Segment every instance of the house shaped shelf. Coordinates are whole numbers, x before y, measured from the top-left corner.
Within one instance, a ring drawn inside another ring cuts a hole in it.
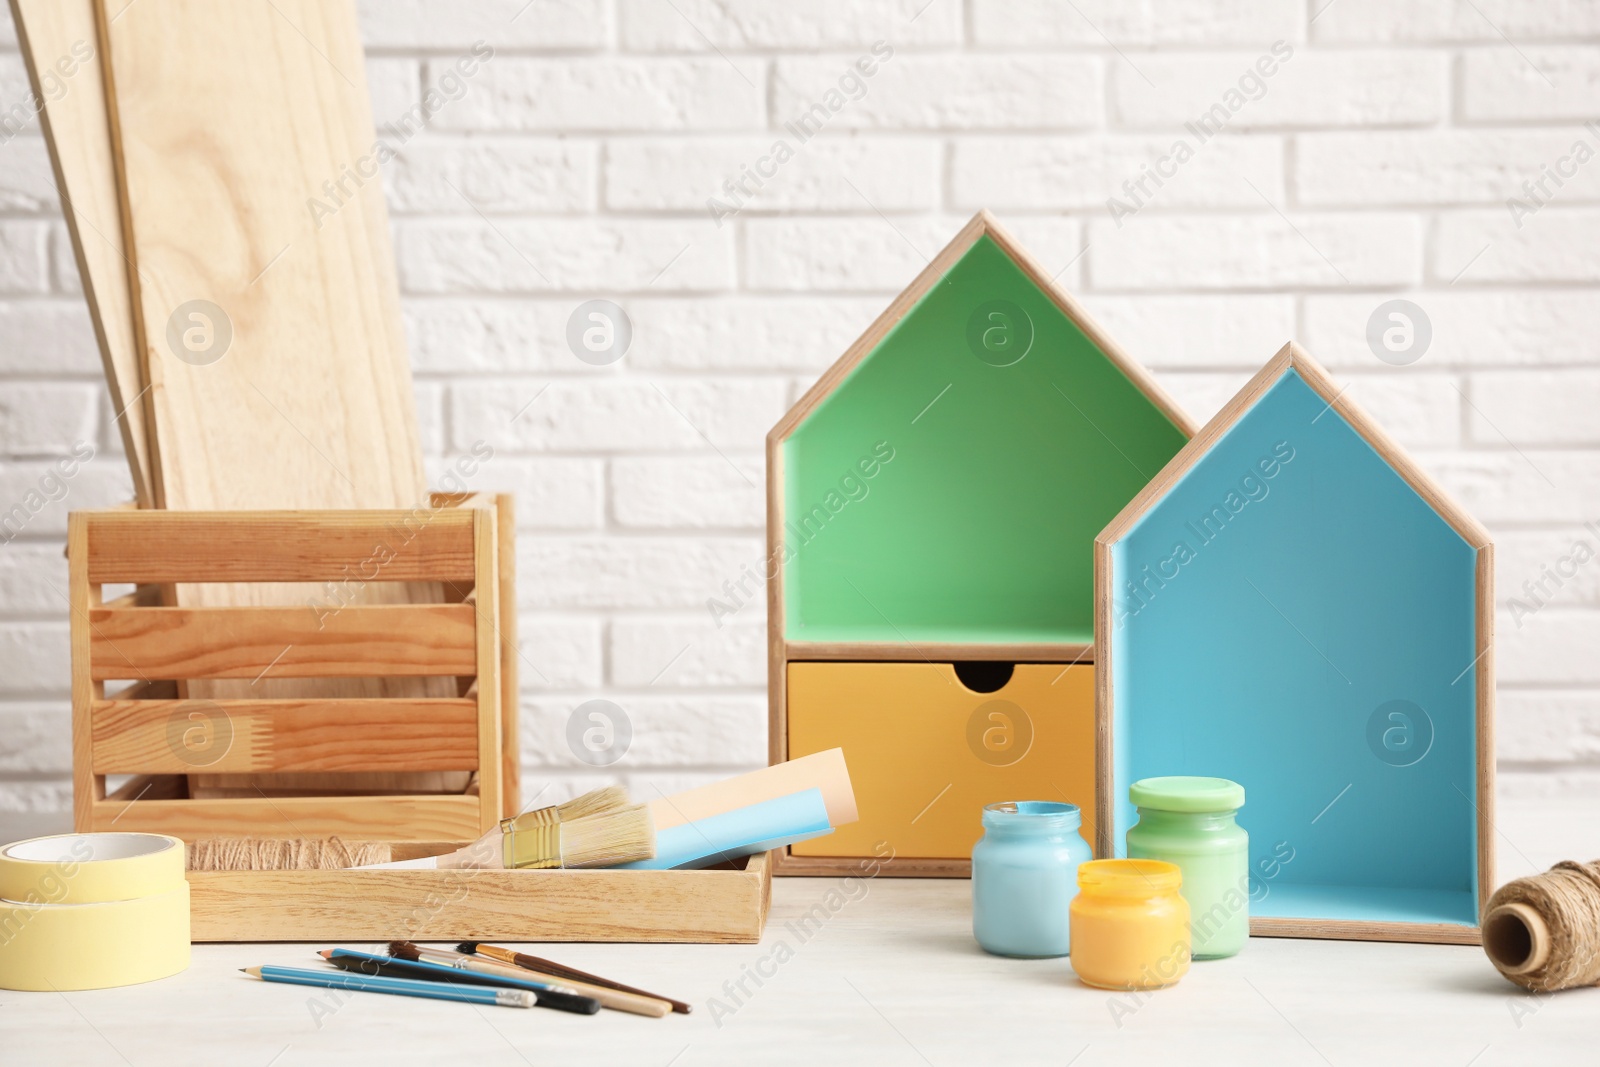
[[[1098,853],[1121,855],[1134,814],[1126,797],[1132,781],[1156,775],[1212,775],[1239,781],[1247,794],[1238,822],[1250,833],[1252,933],[1475,943],[1480,907],[1493,888],[1492,547],[1484,529],[1443,494],[1297,346],[1281,351],[1100,535],[1096,665],[1101,811]]]
[[[893,849],[892,874],[966,874],[983,804],[1032,796],[1066,799],[1083,807],[1085,828],[1094,826],[1093,537],[1187,441],[1194,427],[1175,405],[984,212],[973,219],[768,435],[770,754],[774,762],[832,747],[844,749],[862,812],[859,824],[779,853],[776,871],[843,875]]]
[[[863,645],[874,655],[926,658],[935,646],[990,646],[972,658],[1072,658],[1092,643],[1093,538],[1194,433],[1188,418],[985,213],[976,217],[769,434],[769,541],[776,573],[773,633],[831,658],[854,658]],[[1033,655],[1009,655],[1020,646]]]

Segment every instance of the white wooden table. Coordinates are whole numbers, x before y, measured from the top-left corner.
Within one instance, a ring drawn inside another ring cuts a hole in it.
[[[741,1063],[982,1064],[1305,1064],[1590,1065],[1600,1060],[1600,989],[1531,998],[1499,977],[1478,948],[1255,939],[1238,958],[1196,964],[1178,987],[1146,995],[1110,994],[1077,984],[1066,960],[1016,962],[984,955],[970,939],[970,889],[965,881],[779,879],[767,934],[759,946],[560,945],[531,950],[694,1003],[693,1014],[654,1020],[608,1012],[590,1017],[268,985],[242,975],[236,968],[263,963],[315,966],[311,945],[200,945],[182,976],[142,986],[62,995],[0,991],[0,1065],[220,1065],[256,1067],[336,1063],[701,1065]],[[1600,803],[1503,803],[1498,844],[1502,880],[1568,857],[1600,858]],[[0,840],[56,829],[0,820]],[[802,929],[797,921],[820,903],[829,917]]]

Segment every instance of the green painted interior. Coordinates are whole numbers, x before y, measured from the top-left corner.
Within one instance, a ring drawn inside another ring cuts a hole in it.
[[[1092,638],[1094,537],[1185,443],[1186,437],[989,237],[983,236],[784,442],[784,560],[787,638],[814,641],[1089,642]],[[1008,302],[1031,322],[1032,344],[1018,361],[1005,366],[1026,331],[1013,311],[989,318],[995,301]]]

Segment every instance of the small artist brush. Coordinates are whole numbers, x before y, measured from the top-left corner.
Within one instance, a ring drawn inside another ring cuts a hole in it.
[[[479,955],[491,960],[557,979],[571,980],[666,1001],[676,1013],[689,1014],[692,1006],[687,1003],[614,981],[557,963],[551,960],[480,942],[460,942],[457,947],[458,952]]]
[[[606,1008],[659,1018],[671,1012],[671,1004],[663,999],[569,980],[551,979],[533,974],[527,970],[451,950],[430,948],[403,941],[390,942],[389,950],[396,958],[425,960],[477,973],[524,980],[552,980],[574,989],[581,995],[592,997]]]
[[[321,950],[317,955],[336,967],[361,974],[482,986],[523,989],[535,995],[537,1006],[581,1014],[595,1014],[602,1007],[597,999],[581,994],[571,986],[548,983],[534,979],[521,982],[421,960],[408,960],[343,949]]]
[[[627,795],[618,787],[606,787],[562,805],[538,809],[503,821],[474,843],[442,856],[370,865],[368,869],[527,869],[608,867],[655,857],[656,835],[650,809],[644,805],[614,806]],[[568,810],[590,813],[568,817]]]

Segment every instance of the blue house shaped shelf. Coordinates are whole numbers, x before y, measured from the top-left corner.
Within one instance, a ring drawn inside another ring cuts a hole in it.
[[[1247,792],[1239,822],[1249,833],[1252,934],[1475,943],[1481,906],[1492,890],[1493,741],[1492,548],[1485,530],[1446,497],[1298,347],[1290,344],[1178,454],[1097,538],[1097,728],[1100,795],[1099,855],[1122,855],[1133,813],[1127,787],[1141,777],[1206,774],[1239,781]]]

